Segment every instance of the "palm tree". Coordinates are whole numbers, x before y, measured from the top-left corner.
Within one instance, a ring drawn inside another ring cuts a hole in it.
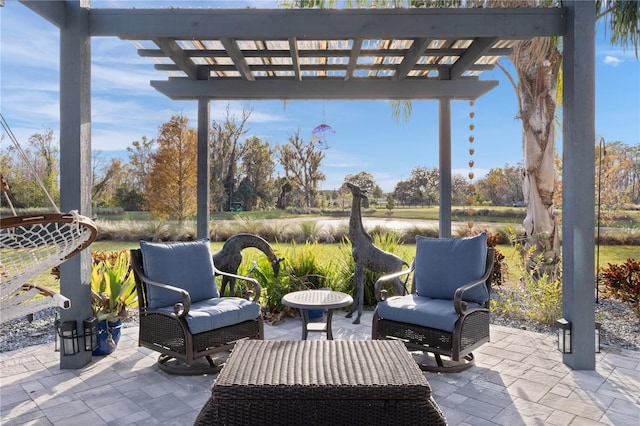
[[[516,92],[518,97],[519,114],[523,127],[523,149],[525,168],[523,190],[527,206],[527,214],[523,222],[527,237],[527,246],[535,246],[534,255],[542,255],[546,263],[556,264],[559,259],[560,249],[557,226],[553,210],[553,201],[555,176],[554,167],[555,148],[554,139],[554,121],[557,102],[561,95],[561,68],[562,54],[558,40],[554,38],[536,38],[518,42],[510,57],[517,74]],[[638,57],[638,22],[640,11],[638,0],[597,0],[594,5],[598,12],[597,19],[604,19],[609,25],[612,44],[621,45],[626,48],[630,40]],[[545,0],[527,0],[528,6],[533,7]],[[523,1],[519,0],[515,2],[521,6]],[[500,4],[504,8],[504,0]]]

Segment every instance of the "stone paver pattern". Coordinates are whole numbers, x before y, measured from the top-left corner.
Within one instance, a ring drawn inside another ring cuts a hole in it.
[[[499,326],[491,326],[491,341],[475,352],[476,366],[462,373],[450,374],[425,373],[437,402],[450,425],[597,425],[638,426],[640,422],[640,352],[605,347],[597,356],[596,371],[573,371],[562,363],[562,356],[556,349],[556,338],[552,336]],[[173,376],[160,371],[156,364],[157,353],[137,346],[137,327],[125,328],[117,350],[109,356],[93,358],[93,362],[79,370],[60,370],[59,353],[54,351],[54,343],[21,349],[0,354],[0,425],[179,425],[192,424],[207,399],[216,376]],[[341,310],[334,314],[334,340],[370,340],[372,312],[365,312],[359,325],[353,325]],[[274,325],[265,325],[265,340],[295,340],[300,338],[301,318],[291,318]],[[309,335],[310,339],[326,339],[323,335]]]

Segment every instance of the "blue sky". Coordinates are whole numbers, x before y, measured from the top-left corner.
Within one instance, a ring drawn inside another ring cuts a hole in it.
[[[327,138],[329,146],[322,168],[328,179],[321,184],[321,189],[338,188],[346,175],[369,171],[385,191],[391,191],[398,181],[407,178],[416,166],[438,167],[438,103],[434,101],[413,101],[413,112],[409,123],[395,123],[389,103],[384,101],[290,101],[259,101],[249,103],[253,110],[249,123],[250,133],[274,144],[283,144],[299,128],[304,139],[310,139],[312,129],[324,121],[336,131]],[[126,147],[143,136],[155,139],[159,126],[175,114],[186,114],[196,127],[196,101],[172,101],[153,89],[148,81],[166,79],[166,74],[155,70],[150,59],[138,57],[135,46],[130,42],[114,38],[93,38],[92,46],[92,150],[103,152],[101,157],[122,156]],[[59,36],[58,29],[15,0],[7,0],[0,13],[0,109],[20,143],[25,146],[30,135],[49,127],[59,134]],[[517,104],[514,90],[501,70],[483,73],[481,78],[500,81],[499,87],[475,101],[473,122],[469,117],[469,102],[456,101],[452,102],[452,166],[455,172],[469,173],[469,124],[474,124],[474,172],[477,178],[493,168],[522,161],[521,123],[517,118]],[[596,44],[596,135],[608,141],[621,141],[631,146],[640,143],[640,65],[632,49],[613,48],[604,33],[603,23],[599,23]],[[237,2],[183,2],[180,6],[212,4],[237,7],[246,3],[269,8],[271,1]],[[222,120],[228,102],[211,102],[211,114],[214,119]],[[92,7],[119,7],[124,2],[92,0]],[[125,2],[141,6],[165,6],[170,2]],[[230,102],[231,109],[239,116],[245,102]],[[3,138],[2,149],[7,147],[9,139]],[[561,150],[561,141],[558,137],[557,146]],[[505,57],[501,63],[509,65]]]

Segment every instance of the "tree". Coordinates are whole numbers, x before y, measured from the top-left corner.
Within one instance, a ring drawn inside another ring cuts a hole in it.
[[[145,194],[147,191],[147,181],[152,165],[152,158],[156,143],[155,139],[148,140],[146,136],[142,136],[141,141],[136,141],[132,142],[132,147],[127,147],[127,151],[129,152],[129,164],[131,168],[132,176],[132,183],[133,189],[140,193]]]
[[[555,151],[554,142],[554,120],[556,104],[556,93],[562,57],[558,40],[554,38],[535,38],[517,43],[510,58],[514,65],[518,79],[516,92],[518,96],[519,114],[523,124],[523,145],[525,165],[525,174],[523,190],[527,204],[527,214],[523,223],[528,239],[527,246],[535,246],[534,256],[542,253],[548,262],[557,262],[560,254],[560,244],[553,206],[555,181],[554,168]],[[638,21],[640,17],[640,8],[637,0],[597,0],[598,18],[604,18],[609,25],[612,32],[611,40],[613,44],[622,44],[625,48],[629,40],[634,44],[638,57]],[[535,6],[537,2],[533,0],[528,0],[526,6]]]
[[[250,130],[245,127],[253,109],[248,106],[244,107],[239,121],[231,111],[227,104],[224,123],[213,121],[211,126],[209,144],[211,159],[210,163],[211,173],[211,199],[213,207],[217,205],[220,210],[230,209],[238,179],[237,172],[239,159],[243,156],[245,148],[240,139]]]
[[[195,214],[197,202],[197,172],[197,134],[194,129],[188,127],[188,118],[181,115],[173,115],[169,122],[165,123],[160,126],[157,140],[158,146],[157,152],[151,156],[152,164],[148,182],[148,188],[145,197],[151,212],[157,218],[175,217],[181,225],[188,218]]]
[[[364,171],[361,171],[354,175],[350,174],[345,177],[341,189],[342,192],[347,192],[351,191],[346,186],[347,182],[354,184],[364,191],[365,191],[368,197],[374,198],[382,195],[382,190],[377,184],[372,174]],[[362,206],[366,208],[369,207],[369,199],[363,199]]]
[[[596,198],[601,206],[605,223],[612,218],[612,212],[623,208],[633,201],[633,197],[638,198],[638,154],[640,150],[640,144],[632,148],[621,142],[610,142],[605,144],[600,151],[600,145],[596,146],[595,164],[596,174]]]
[[[289,137],[289,143],[278,148],[279,160],[285,172],[285,178],[295,185],[302,191],[301,196],[305,207],[314,207],[316,202],[316,195],[319,183],[326,179],[325,174],[320,171],[320,167],[325,155],[322,151],[316,150],[312,141],[305,143],[300,136],[300,128],[293,135]]]
[[[259,138],[254,136],[246,140],[244,144],[244,150],[241,160],[241,165],[239,169],[240,183],[238,190],[238,196],[242,201],[247,210],[258,208],[262,209],[271,208],[275,205],[276,193],[277,192],[273,175],[275,168],[274,158],[276,150],[271,148],[268,142],[262,142]]]
[[[51,207],[52,203],[57,205],[59,198],[59,185],[58,181],[59,171],[59,146],[54,141],[53,129],[47,128],[41,133],[35,133],[29,137],[27,148],[10,145],[2,157],[2,172],[10,188],[10,194],[13,205],[17,208],[34,207]],[[51,200],[47,198],[47,193],[51,196]]]
[[[479,180],[476,184],[477,194],[481,200],[488,201],[493,205],[511,205],[515,202],[520,201],[522,196],[523,168],[522,164],[513,167],[506,163],[503,168],[494,168],[490,170],[484,178]]]
[[[469,187],[470,185],[468,177],[467,177],[457,173],[452,175],[452,204],[457,205],[464,205],[468,204],[468,195],[470,195]]]

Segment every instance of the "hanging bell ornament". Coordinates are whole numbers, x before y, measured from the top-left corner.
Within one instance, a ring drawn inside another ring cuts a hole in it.
[[[473,172],[469,172],[468,177],[469,175],[469,179],[473,179],[474,178],[474,174]]]
[[[475,212],[474,209],[470,208],[469,208],[467,212],[468,214],[468,216],[474,216]]]
[[[469,142],[472,143],[474,142],[474,136],[469,136]]]
[[[468,228],[471,229],[473,228],[474,224],[474,222],[472,221],[468,221],[467,224]]]
[[[474,155],[475,151],[474,148],[470,148],[469,150],[469,154],[472,155]]]
[[[470,160],[468,164],[469,164],[469,167],[473,167],[475,163],[474,162],[473,160]]]
[[[472,124],[470,124],[469,127],[470,130],[474,130],[475,126]]]
[[[468,191],[472,193],[476,192],[475,191],[475,186],[474,184],[470,184],[468,187]]]
[[[469,104],[471,105],[469,106],[474,106],[475,101],[474,100],[470,100]]]
[[[469,113],[469,117],[472,118],[474,118],[475,114],[473,111]]]

